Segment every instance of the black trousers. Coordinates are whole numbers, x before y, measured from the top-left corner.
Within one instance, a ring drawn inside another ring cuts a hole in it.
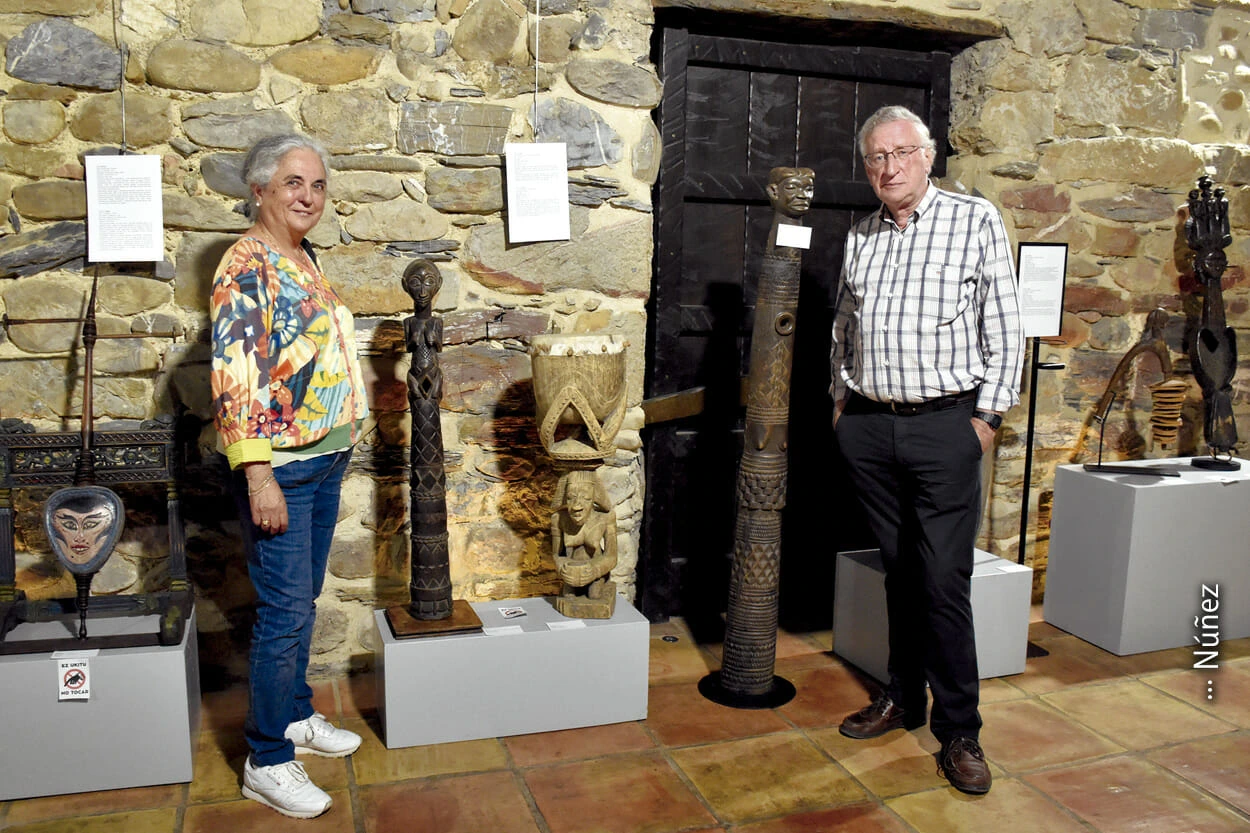
[[[924,708],[926,681],[933,696],[930,727],[942,744],[960,735],[977,739],[982,722],[978,713],[979,683],[970,595],[974,545],[979,521],[981,451],[979,438],[970,421],[976,402],[968,401],[943,410],[906,416],[884,413],[853,393],[837,424],[835,434],[879,546],[884,565],[889,630],[888,695],[907,710]]]

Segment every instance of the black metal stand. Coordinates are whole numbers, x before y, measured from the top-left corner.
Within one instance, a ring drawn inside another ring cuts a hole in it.
[[[1039,361],[1039,339],[1035,337],[1032,341],[1029,387],[1029,402],[1025,449],[1025,464],[1024,468],[1017,564],[1024,564],[1025,560],[1028,522],[1029,518],[1029,503],[1033,449],[1037,401],[1037,386],[1039,370],[1062,370],[1066,366],[1060,363],[1043,363]]]
[[[1191,465],[1200,469],[1218,471],[1235,471],[1240,470],[1241,466],[1239,462],[1231,459],[1225,460],[1213,456],[1204,458],[1195,458],[1191,460]]]

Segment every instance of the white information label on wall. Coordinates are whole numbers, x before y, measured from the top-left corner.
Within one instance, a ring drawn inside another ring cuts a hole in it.
[[[809,227],[798,225],[778,223],[776,245],[786,247],[804,249],[810,249],[812,229]]]
[[[160,261],[164,259],[163,216],[160,157],[153,155],[87,155],[85,159],[87,206],[88,262]]]
[[[1060,243],[1020,243],[1019,247],[1018,268],[1020,309],[1023,332],[1025,338],[1057,336],[1061,333],[1063,300],[1065,284],[1067,245]]]
[[[88,700],[90,696],[90,659],[85,656],[77,656],[69,657],[63,656],[54,660],[57,671],[57,677],[58,701],[73,700]]]
[[[570,236],[567,151],[565,143],[510,143],[505,146],[508,244],[541,241],[568,240]]]

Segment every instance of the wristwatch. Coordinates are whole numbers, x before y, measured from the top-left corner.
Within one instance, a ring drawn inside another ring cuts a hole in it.
[[[988,424],[993,429],[997,431],[1001,425],[1003,420],[1001,415],[992,412],[981,410],[974,410],[973,417],[981,420]]]

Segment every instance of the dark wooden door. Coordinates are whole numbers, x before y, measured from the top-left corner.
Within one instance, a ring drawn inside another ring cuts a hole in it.
[[[813,227],[812,248],[804,254],[792,387],[788,500],[783,521],[782,622],[827,622],[831,614],[833,556],[837,551],[871,545],[833,444],[828,358],[833,306],[844,238],[853,222],[878,204],[862,170],[854,136],[859,123],[881,105],[901,103],[926,118],[940,144],[936,172],[944,170],[949,76],[949,54],[814,43],[792,44],[701,33],[682,26],[662,27],[658,47],[664,94],[659,116],[664,151],[656,191],[656,259],[647,360],[649,398],[705,386],[705,408],[700,415],[648,427],[646,441],[647,497],[639,575],[642,610],[655,622],[680,613],[695,627],[718,624],[726,603],[736,504],[734,490],[744,416],[739,380],[746,375],[758,266],[772,214],[763,190],[771,167],[804,166],[815,170],[816,199],[805,222]]]

